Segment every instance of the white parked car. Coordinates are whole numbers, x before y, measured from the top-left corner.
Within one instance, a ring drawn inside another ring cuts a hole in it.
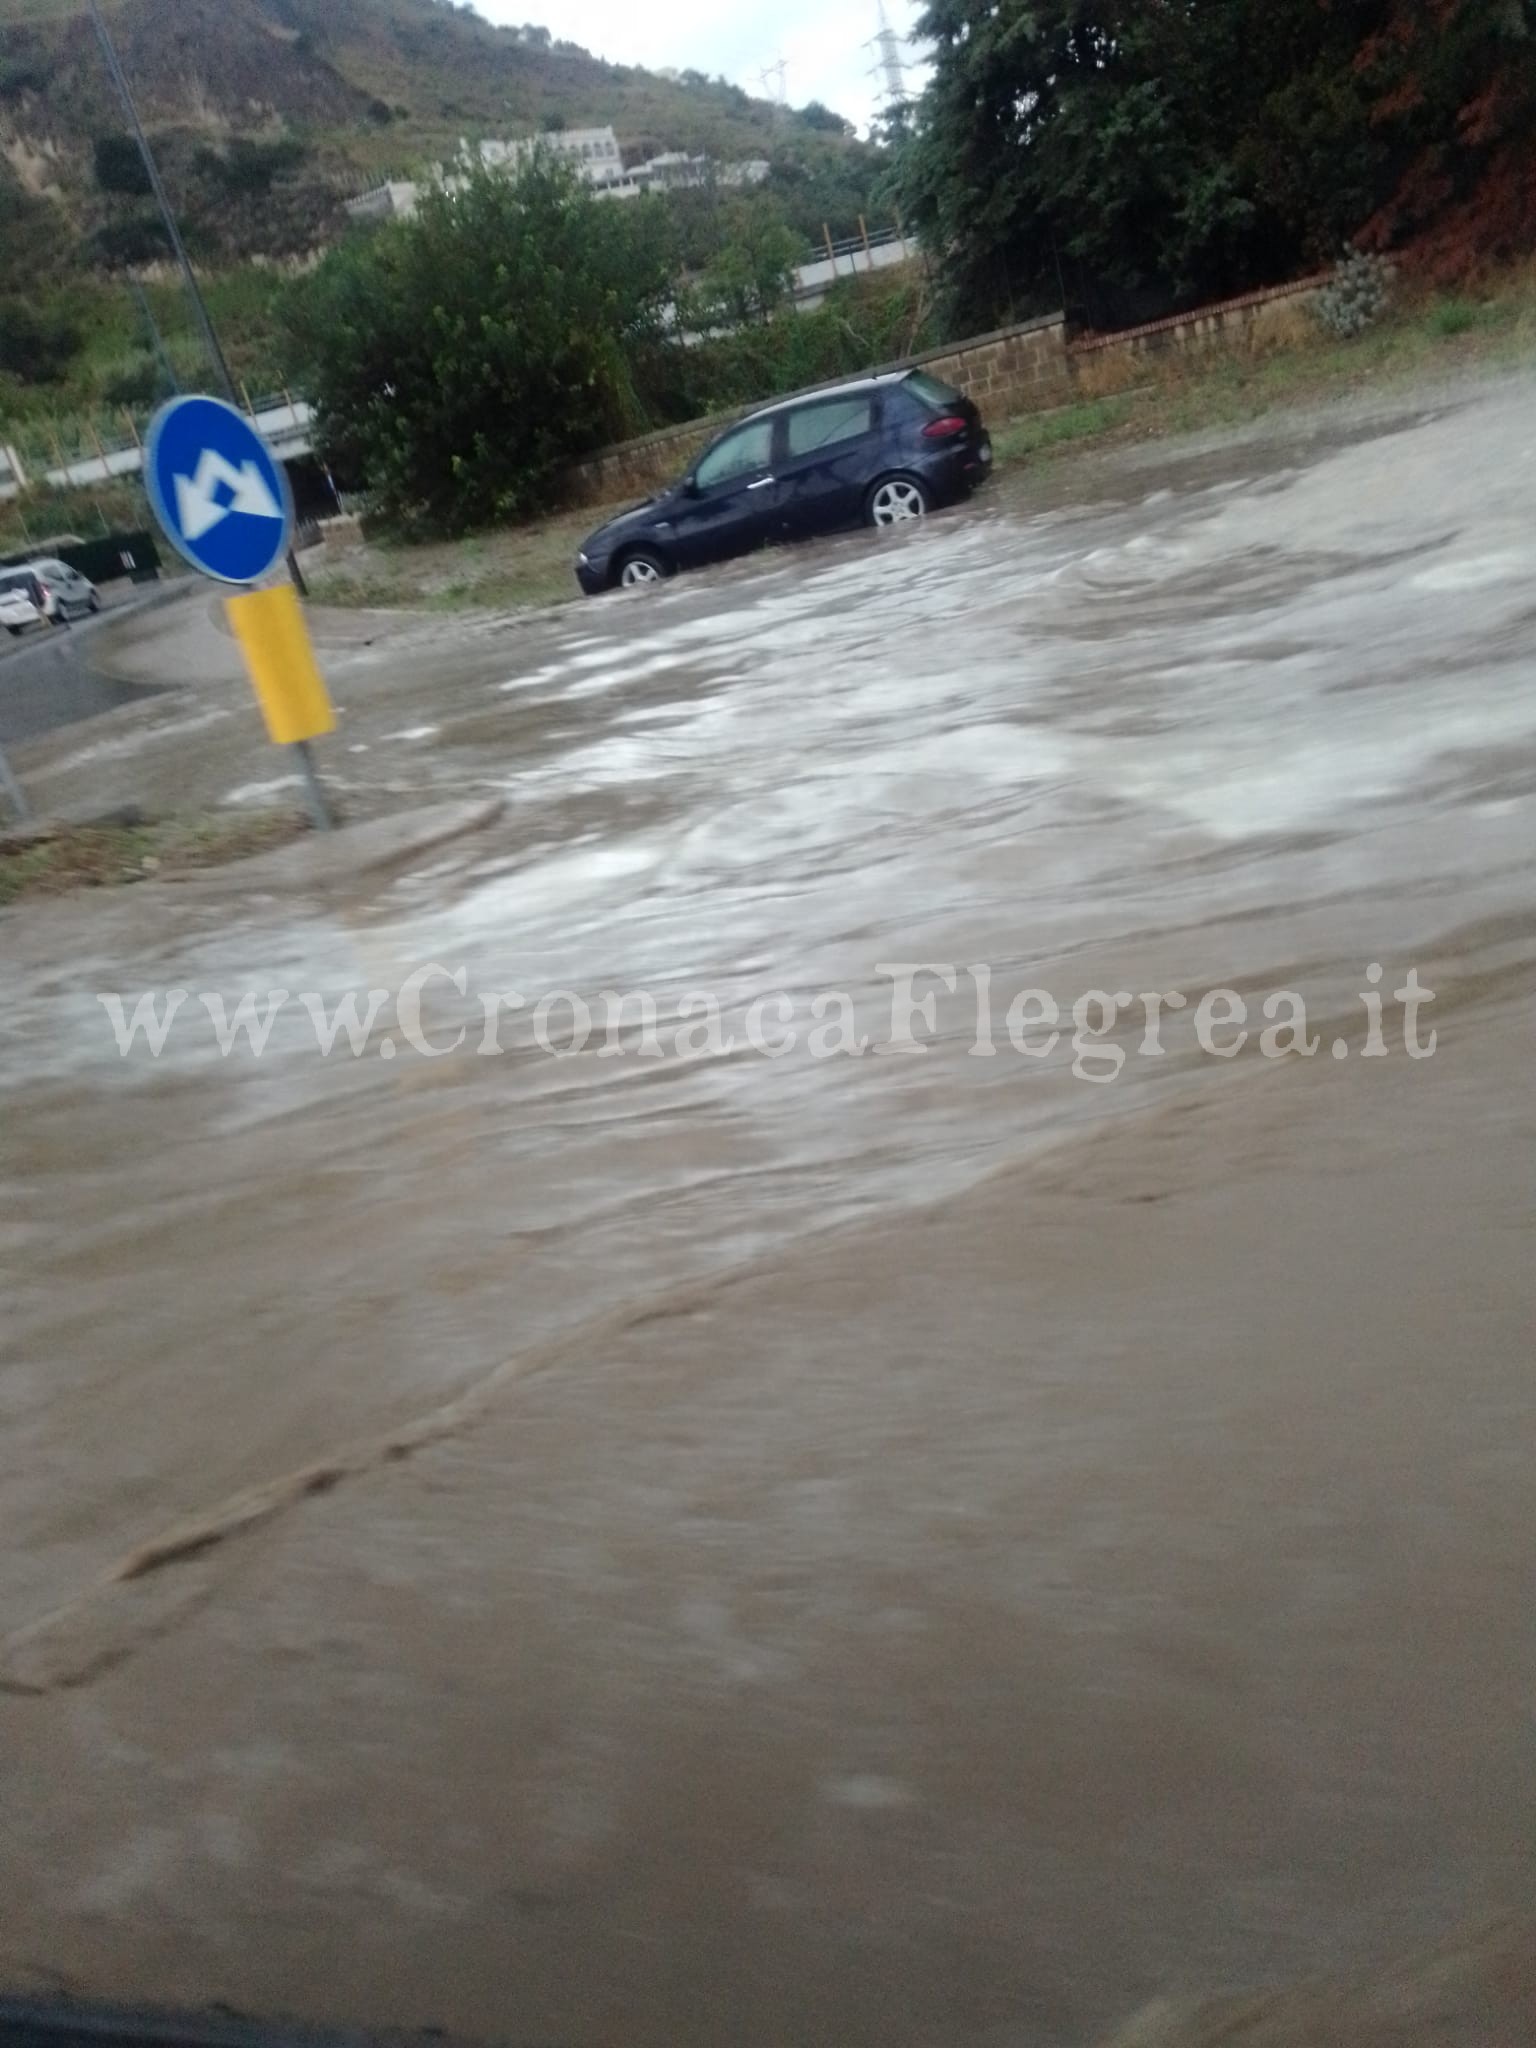
[[[30,575],[14,572],[0,572],[0,624],[13,636],[19,635],[30,625],[43,623],[43,615],[39,602],[41,594]]]
[[[68,624],[71,616],[101,610],[101,598],[96,586],[81,574],[57,558],[43,558],[21,565],[5,575],[30,575],[41,594],[41,613],[50,623],[56,625]]]

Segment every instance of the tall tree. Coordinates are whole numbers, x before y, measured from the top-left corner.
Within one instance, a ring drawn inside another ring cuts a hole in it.
[[[455,531],[527,512],[542,501],[553,475],[570,457],[648,424],[638,389],[648,353],[660,346],[669,287],[667,226],[659,210],[643,199],[621,206],[596,200],[573,172],[540,151],[514,180],[480,172],[458,190],[430,194],[415,219],[354,235],[296,287],[288,313],[290,355],[319,409],[323,445],[335,464],[361,477],[386,512],[411,525]]]
[[[1363,236],[1378,246],[1415,243],[1425,266],[1447,279],[1527,250],[1536,242],[1536,0],[1379,0],[1369,13],[1353,67],[1370,104],[1372,125],[1387,158],[1388,176],[1377,208]]]
[[[1060,301],[1090,323],[1137,317],[1286,275],[1330,255],[1366,224],[1378,242],[1438,232],[1511,248],[1536,234],[1536,87],[1532,73],[1536,0],[930,0],[918,30],[933,45],[933,70],[901,156],[905,206],[938,253],[956,313],[971,321]]]

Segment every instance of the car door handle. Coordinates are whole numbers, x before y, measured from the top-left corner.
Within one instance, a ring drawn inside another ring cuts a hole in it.
[[[763,488],[774,483],[776,479],[770,475],[759,479],[747,486],[747,490],[755,490]]]

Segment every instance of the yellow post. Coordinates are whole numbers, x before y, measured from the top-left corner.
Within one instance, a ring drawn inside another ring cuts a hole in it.
[[[286,584],[242,593],[226,598],[226,611],[242,652],[272,742],[294,747],[316,825],[326,828],[332,823],[309,751],[308,741],[335,730],[335,713],[316,661],[311,637],[294,586]]]

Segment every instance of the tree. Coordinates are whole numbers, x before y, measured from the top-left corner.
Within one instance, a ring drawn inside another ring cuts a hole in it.
[[[798,110],[798,119],[802,125],[813,130],[851,139],[857,134],[854,124],[819,101],[812,100]]]
[[[1425,266],[1446,280],[1465,274],[1487,259],[1503,260],[1529,250],[1536,239],[1536,0],[1380,0],[1371,9],[1354,59],[1354,74],[1369,102],[1372,127],[1387,162],[1386,184],[1362,238],[1377,248],[1416,242]]]
[[[641,395],[648,359],[663,346],[663,311],[669,296],[666,224],[659,210],[643,199],[622,207],[595,200],[573,172],[538,150],[514,179],[476,171],[460,190],[430,193],[414,219],[358,234],[330,253],[311,277],[295,284],[286,312],[290,361],[318,406],[323,446],[333,464],[358,477],[388,515],[409,526],[452,532],[538,510],[560,468],[576,455],[650,424]]]
[[[794,269],[801,245],[778,208],[760,194],[724,200],[717,217],[724,240],[682,308],[688,324],[704,331],[765,321],[789,299]]]
[[[897,144],[904,212],[919,225],[943,270],[952,316],[969,324],[1061,303],[1089,324],[1114,324],[1285,277],[1331,256],[1359,230],[1380,245],[1411,240],[1509,254],[1536,242],[1536,0],[930,0],[918,30],[934,49],[931,78]]]
[[[1325,15],[1317,0],[1188,0],[1181,7],[1118,0],[932,0],[918,28],[936,47],[932,78],[916,107],[902,165],[903,207],[942,256],[954,309],[964,320],[1038,310],[1066,295],[1089,319],[1106,310],[1166,310],[1170,302],[1258,281],[1268,265],[1293,261],[1295,248],[1237,146],[1271,83],[1262,61],[1277,39],[1264,20],[1282,14],[1285,38]]]

